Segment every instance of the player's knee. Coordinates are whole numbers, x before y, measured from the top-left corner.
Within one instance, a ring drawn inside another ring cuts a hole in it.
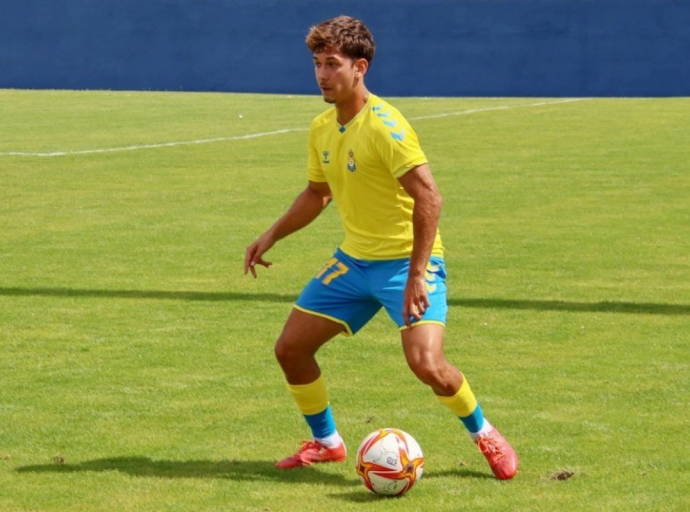
[[[294,350],[290,348],[289,344],[281,337],[276,342],[274,346],[274,353],[277,360],[280,365],[283,366],[287,365],[291,361],[294,356]]]
[[[290,340],[288,337],[281,335],[276,342],[274,348],[274,354],[279,364],[285,369],[307,357],[308,355],[304,349],[300,344]]]
[[[421,359],[410,362],[410,368],[419,380],[428,385],[436,384],[441,378],[441,373],[439,370],[438,366],[428,359]]]
[[[447,368],[445,361],[436,361],[428,359],[421,359],[410,364],[411,369],[417,378],[422,382],[435,390],[443,390],[452,388],[454,384],[452,377]]]

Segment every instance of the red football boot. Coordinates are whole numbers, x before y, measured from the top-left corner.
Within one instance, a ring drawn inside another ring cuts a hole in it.
[[[293,455],[282,460],[276,463],[276,467],[281,468],[292,468],[296,467],[307,466],[313,463],[330,462],[340,462],[345,460],[347,456],[345,445],[342,442],[338,447],[332,448],[327,447],[314,440],[310,441],[304,441],[299,451]]]
[[[517,472],[518,468],[518,458],[515,451],[495,427],[492,426],[490,431],[478,437],[475,442],[479,449],[486,458],[494,474],[498,479],[505,480],[513,478]]]

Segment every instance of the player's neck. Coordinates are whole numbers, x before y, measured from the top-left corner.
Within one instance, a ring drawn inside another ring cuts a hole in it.
[[[365,106],[369,97],[369,92],[364,86],[355,90],[353,95],[345,101],[341,103],[336,103],[337,119],[338,123],[342,126],[344,126],[350,122]]]

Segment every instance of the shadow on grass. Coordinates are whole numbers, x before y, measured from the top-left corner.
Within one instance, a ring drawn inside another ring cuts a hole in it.
[[[37,296],[63,298],[100,298],[133,299],[177,300],[186,301],[208,301],[212,302],[229,301],[254,301],[277,302],[295,302],[297,295],[270,293],[213,292],[179,291],[141,290],[114,290],[92,289],[60,288],[38,288],[0,287],[0,296]]]
[[[423,479],[442,478],[450,477],[455,478],[467,478],[482,479],[495,480],[495,478],[488,468],[486,472],[482,472],[461,468],[456,468],[452,469],[439,471],[428,471],[423,474]]]
[[[460,468],[461,469],[455,469],[440,471],[425,471],[421,480],[427,480],[435,478],[442,478],[446,477],[457,478],[469,478],[495,480],[495,477],[489,472],[484,473]],[[331,493],[329,497],[355,503],[367,503],[384,499],[401,500],[405,500],[405,495],[401,496],[386,497],[377,495],[371,492],[364,493],[359,491],[349,491],[341,493]]]
[[[501,299],[482,299],[478,298],[458,299],[452,298],[448,301],[449,305],[470,308],[527,310],[544,311],[587,312],[640,314],[665,315],[690,315],[690,305],[682,304],[641,303],[617,301],[583,302],[552,300],[523,300]]]
[[[374,494],[366,490],[352,468],[352,477],[324,472],[315,465],[287,471],[275,468],[273,461],[226,460],[222,461],[197,460],[187,461],[155,460],[145,457],[112,457],[92,460],[74,464],[57,463],[22,466],[14,470],[21,474],[64,474],[98,472],[120,472],[134,477],[174,479],[190,479],[195,478],[226,479],[236,481],[297,483],[319,483],[343,488],[343,492],[334,492],[329,495],[331,498],[354,503],[368,503],[384,499],[405,500],[405,496],[388,498]],[[426,471],[422,479],[427,480],[437,478],[453,478],[494,479],[493,475],[462,468],[440,471]]]
[[[98,459],[72,464],[49,464],[22,466],[15,469],[16,473],[64,473],[99,472],[118,472],[137,477],[149,477],[175,479],[182,478],[207,478],[226,479],[238,481],[270,481],[314,483],[316,482],[347,487],[361,485],[356,477],[348,478],[342,475],[324,472],[316,466],[310,466],[287,471],[276,468],[273,461],[247,460],[225,460],[221,461],[199,460],[184,461],[162,460],[155,460],[145,457],[116,457]]]
[[[297,296],[290,294],[266,293],[221,292],[142,290],[113,290],[62,288],[38,288],[0,287],[0,296],[38,296],[64,298],[96,298],[141,299],[194,301],[207,301],[211,302],[226,301],[294,302]],[[582,302],[573,301],[473,298],[450,298],[448,302],[450,306],[469,308],[577,312],[588,312],[667,315],[690,315],[690,304],[669,304],[626,302],[620,301]]]

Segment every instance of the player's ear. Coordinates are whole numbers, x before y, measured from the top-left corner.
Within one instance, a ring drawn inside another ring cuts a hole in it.
[[[359,58],[361,59],[357,59],[354,63],[355,71],[356,76],[361,78],[365,75],[367,71],[369,66],[369,62],[365,59],[363,58]]]

